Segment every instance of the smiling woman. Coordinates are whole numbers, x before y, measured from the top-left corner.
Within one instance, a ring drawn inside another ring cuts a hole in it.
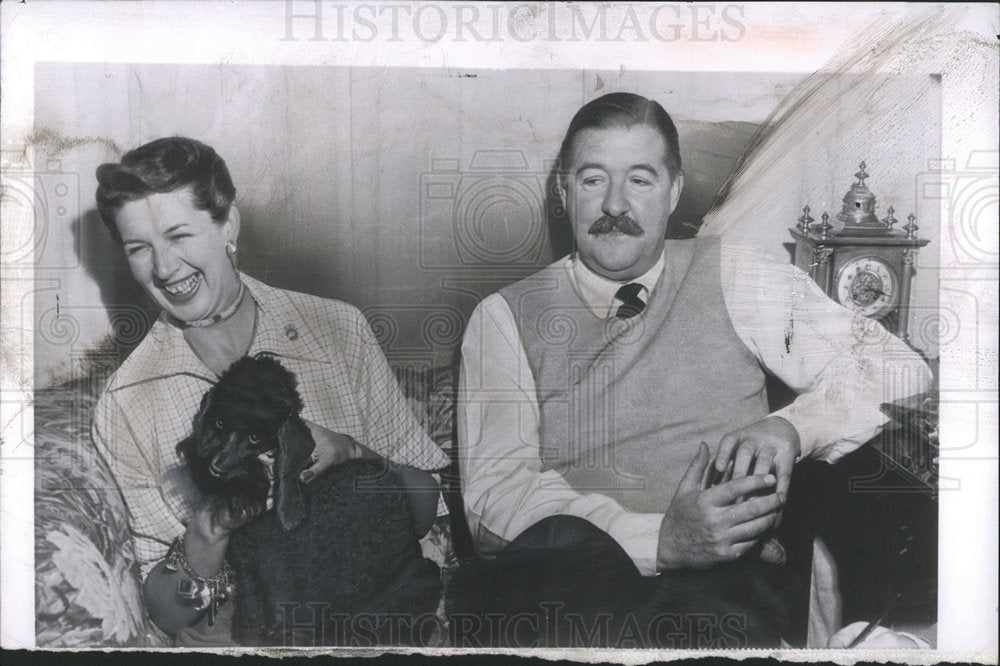
[[[239,280],[230,263],[235,251],[239,227],[239,213],[233,203],[235,190],[222,159],[209,147],[199,142],[174,139],[160,139],[130,152],[121,164],[105,164],[98,168],[99,187],[97,195],[100,212],[112,235],[123,246],[132,274],[139,283],[166,312],[180,322],[206,320],[232,306],[242,293]]]
[[[225,257],[225,247],[233,247],[239,225],[235,207],[230,207],[226,220],[220,224],[212,220],[208,212],[196,209],[190,189],[186,188],[174,192],[152,195],[145,199],[125,204],[116,217],[130,269],[140,283],[168,313],[180,321],[187,322],[209,319],[229,307],[241,293],[240,282]]]
[[[235,259],[241,217],[234,203],[236,192],[224,161],[211,147],[191,139],[176,137],[156,140],[125,154],[120,163],[99,166],[97,200],[102,219],[123,249],[133,278],[164,311],[142,342],[109,380],[94,413],[93,439],[113,472],[126,503],[137,556],[146,578],[143,597],[151,619],[182,644],[230,644],[230,604],[221,606],[218,623],[204,614],[224,601],[225,558],[232,531],[251,520],[201,497],[173,448],[188,434],[202,394],[238,359],[246,355],[276,357],[297,377],[303,402],[302,416],[316,445],[299,479],[306,484],[333,465],[359,456],[386,460],[410,493],[415,522],[428,528],[438,506],[436,486],[426,471],[443,468],[449,460],[422,430],[408,408],[368,324],[357,309],[345,303],[271,288],[238,271]],[[172,562],[184,561],[182,568],[162,562],[172,541]]]
[[[247,351],[252,339],[255,316],[252,300],[244,298],[244,289],[236,268],[235,257],[240,224],[239,210],[233,204],[235,189],[224,161],[211,147],[191,139],[167,138],[156,140],[126,154],[120,164],[103,164],[97,171],[99,183],[97,198],[101,216],[114,238],[122,245],[133,277],[176,326],[184,330],[187,343],[209,369],[218,375]]]

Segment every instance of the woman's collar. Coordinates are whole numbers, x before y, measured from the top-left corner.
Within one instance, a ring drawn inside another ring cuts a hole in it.
[[[257,328],[249,351],[251,355],[265,353],[278,357],[318,360],[327,358],[323,347],[312,333],[312,329],[285,291],[271,287],[241,272],[240,277],[258,308]],[[161,313],[142,342],[118,369],[108,390],[117,390],[143,382],[178,375],[193,375],[214,384],[216,377],[199,359],[184,339],[183,329],[173,324],[165,313]]]

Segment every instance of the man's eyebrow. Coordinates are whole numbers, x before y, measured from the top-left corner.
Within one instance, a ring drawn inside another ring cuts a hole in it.
[[[654,175],[659,176],[659,173],[655,167],[646,163],[642,164],[633,165],[630,170],[642,170],[650,172]]]
[[[582,164],[576,171],[576,175],[588,169],[595,169],[604,170],[604,166],[598,163],[592,162]]]
[[[660,175],[659,171],[653,166],[646,163],[636,164],[631,166],[629,170],[634,171],[639,170],[648,172],[656,176]],[[588,162],[580,166],[575,172],[578,174],[588,169],[594,169],[605,170],[605,167],[601,163]]]

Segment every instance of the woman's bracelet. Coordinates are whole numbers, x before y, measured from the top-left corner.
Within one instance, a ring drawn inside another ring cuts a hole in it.
[[[224,559],[219,572],[211,578],[199,577],[191,568],[187,560],[185,553],[183,536],[178,536],[173,540],[163,563],[167,572],[181,571],[188,577],[178,582],[176,592],[177,598],[182,604],[191,606],[198,611],[208,609],[208,625],[213,627],[218,607],[221,603],[233,596],[234,592],[233,570]]]

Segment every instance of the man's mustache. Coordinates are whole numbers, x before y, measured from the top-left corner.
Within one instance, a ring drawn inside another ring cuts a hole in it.
[[[616,232],[635,237],[640,237],[644,235],[644,230],[637,224],[638,223],[625,212],[617,216],[611,216],[605,215],[601,217],[592,224],[588,230],[588,234],[593,235],[598,235],[614,233]]]

